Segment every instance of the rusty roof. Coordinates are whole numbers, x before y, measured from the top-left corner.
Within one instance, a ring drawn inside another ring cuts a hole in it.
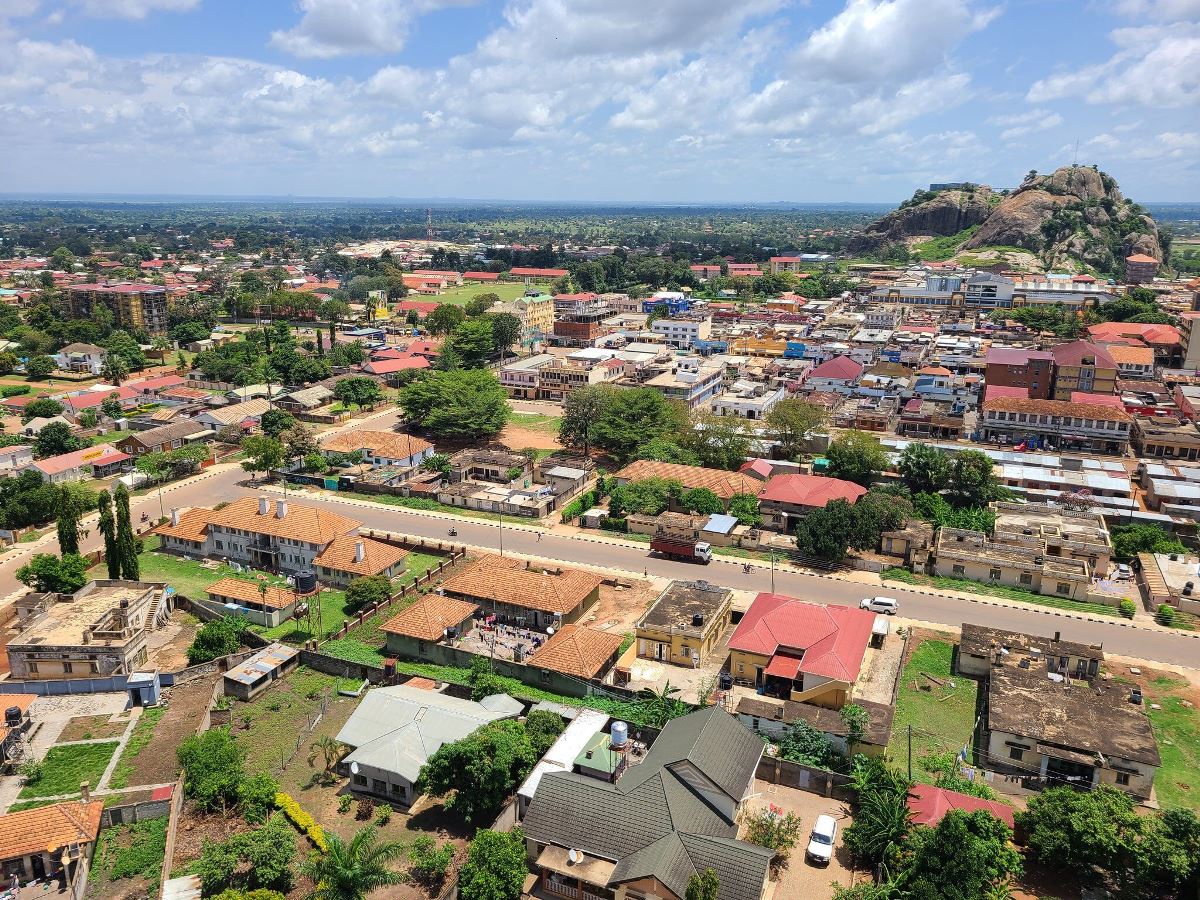
[[[513,606],[560,614],[570,613],[598,589],[603,580],[600,576],[582,570],[559,567],[539,566],[516,559],[488,556],[483,558],[472,568],[453,577],[443,584],[445,592],[482,600],[493,600]]]

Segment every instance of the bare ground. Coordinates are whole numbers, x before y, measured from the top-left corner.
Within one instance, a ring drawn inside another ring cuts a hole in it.
[[[210,703],[215,684],[220,675],[213,674],[164,690],[164,696],[167,701],[167,710],[155,728],[153,737],[134,760],[132,773],[129,780],[130,785],[162,784],[174,781],[178,774],[177,749],[186,737],[194,734]]]

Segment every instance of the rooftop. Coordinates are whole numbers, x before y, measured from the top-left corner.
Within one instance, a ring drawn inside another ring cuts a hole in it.
[[[430,442],[408,434],[385,431],[376,431],[352,429],[336,435],[321,444],[321,449],[326,452],[351,453],[366,450],[373,455],[393,459],[405,459],[425,452],[433,446]]]
[[[87,802],[72,801],[0,815],[0,859],[8,860],[49,850],[54,854],[72,845],[94,841],[98,835],[104,800]]]
[[[598,589],[603,580],[600,576],[583,570],[561,567],[537,566],[531,563],[509,557],[484,556],[475,566],[447,580],[442,587],[448,594],[459,594],[485,602],[493,600],[513,606],[560,614],[570,613]]]
[[[341,572],[346,572],[359,576],[373,576],[384,572],[405,558],[409,552],[400,547],[361,536],[342,534],[334,538],[330,543],[314,560],[315,565]]]
[[[596,678],[601,675],[618,650],[623,639],[622,635],[605,632],[582,626],[568,624],[563,626],[529,657],[527,664],[532,667],[546,669],[585,680]]]
[[[759,480],[740,473],[717,469],[647,460],[638,460],[629,464],[616,473],[615,478],[624,481],[639,481],[651,478],[660,478],[678,481],[687,489],[706,488],[713,491],[719,498],[726,500],[737,494],[756,495],[763,486]]]
[[[782,651],[799,651],[798,671],[852,683],[858,678],[876,614],[861,609],[804,602],[792,597],[764,592],[759,594],[743,616],[729,642],[729,649],[771,656]]]
[[[672,581],[651,607],[637,622],[637,627],[670,630],[700,631],[710,623],[712,618],[728,606],[732,597],[731,590],[703,581]],[[697,627],[692,624],[695,616],[702,616],[703,624]]]
[[[285,608],[296,602],[297,596],[294,592],[273,586],[237,578],[227,577],[211,585],[206,589],[210,598],[215,598],[256,604],[275,609]],[[266,592],[262,592],[262,587],[266,587]]]
[[[419,640],[440,641],[448,628],[457,627],[472,616],[479,608],[476,604],[438,594],[429,593],[425,595],[385,623],[379,629],[384,632],[411,637]]]
[[[833,500],[842,499],[852,504],[867,493],[866,489],[855,483],[835,478],[802,474],[780,474],[770,478],[759,495],[760,502],[769,501],[815,508],[822,508]]]
[[[46,594],[41,607],[41,615],[36,615],[10,642],[10,646],[36,646],[44,648],[56,646],[77,646],[102,642],[106,645],[123,645],[140,634],[144,624],[143,607],[148,607],[154,594],[162,594],[165,590],[165,584],[128,581],[92,581],[71,595]],[[124,621],[123,610],[132,618],[131,622]]]

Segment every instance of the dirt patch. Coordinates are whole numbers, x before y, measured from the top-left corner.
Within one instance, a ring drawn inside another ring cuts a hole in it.
[[[120,738],[130,722],[127,714],[118,718],[104,715],[71,717],[59,736],[58,743],[82,740],[113,738]]]
[[[621,582],[630,586],[619,588],[609,584],[602,584],[599,591],[599,600],[578,623],[600,630],[621,633],[632,633],[634,624],[659,594],[660,590],[651,580],[633,579]]]
[[[216,680],[221,676],[214,674],[166,689],[163,696],[167,703],[166,712],[156,726],[153,737],[133,761],[133,770],[128,783],[132,785],[147,785],[173,782],[178,774],[176,751],[185,738],[194,734],[210,703]]]
[[[518,451],[528,448],[555,450],[562,449],[562,445],[553,434],[546,432],[514,425],[507,425],[498,436],[497,440],[511,450]]]
[[[154,666],[161,671],[170,672],[180,671],[189,665],[186,653],[188,647],[192,644],[199,627],[199,621],[189,613],[179,609],[174,609],[168,623],[148,636],[148,650]]]

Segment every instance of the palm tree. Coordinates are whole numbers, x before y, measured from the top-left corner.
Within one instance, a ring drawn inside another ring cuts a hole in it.
[[[347,747],[330,735],[323,735],[311,745],[308,759],[309,765],[313,765],[318,756],[324,756],[324,770],[328,772],[333,770]],[[265,582],[261,588],[265,593]]]
[[[325,854],[315,854],[301,864],[300,871],[316,885],[309,900],[361,900],[377,888],[402,883],[405,879],[404,873],[389,868],[388,863],[405,857],[406,845],[393,841],[378,842],[377,828],[369,826],[356,833],[348,843],[332,832],[325,833],[329,848]]]
[[[845,832],[844,843],[857,857],[874,865],[893,862],[901,844],[911,828],[911,813],[907,804],[907,791],[900,792],[874,787],[860,794],[854,822]]]

